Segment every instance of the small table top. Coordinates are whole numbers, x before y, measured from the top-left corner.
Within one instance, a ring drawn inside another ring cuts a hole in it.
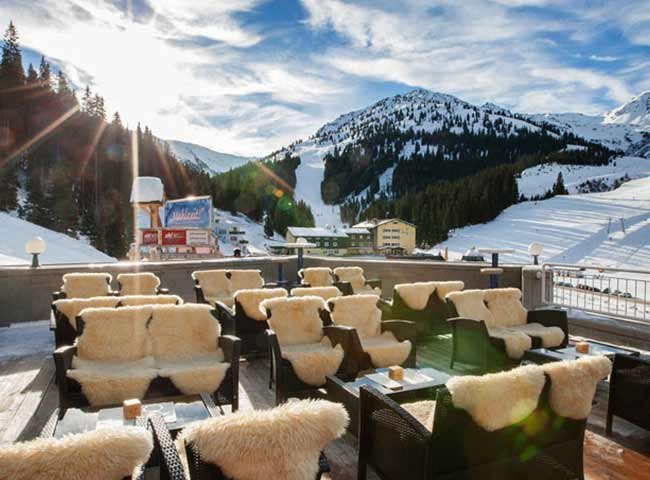
[[[372,386],[382,393],[388,396],[430,388],[442,387],[449,379],[450,375],[432,368],[405,368],[405,379],[411,378],[415,380],[416,375],[428,376],[428,380],[418,381],[417,380],[413,383],[406,383],[401,388],[395,389],[388,388],[374,380],[366,374],[350,382],[344,382],[336,376],[327,377],[329,383],[334,383],[345,390],[349,394],[358,398],[361,385]],[[368,373],[375,374],[385,374],[387,378],[388,368],[380,368]]]
[[[551,361],[570,360],[574,360],[584,356],[595,355],[603,355],[611,359],[616,354],[621,354],[633,356],[640,356],[639,352],[631,349],[611,345],[591,340],[585,341],[590,345],[589,352],[585,354],[576,352],[575,345],[571,345],[564,348],[556,349],[552,349],[540,348],[529,350],[526,354],[525,358],[534,361],[541,356]]]
[[[108,426],[134,426],[148,414],[162,414],[166,419],[167,427],[170,432],[175,432],[180,430],[189,423],[209,418],[217,415],[219,410],[209,393],[202,393],[198,395],[179,396],[147,400],[142,402],[145,415],[135,420],[124,420],[121,406],[107,407],[101,408],[91,407],[79,409],[73,408],[66,410],[62,418],[57,420],[50,428],[50,435],[57,438],[69,434],[85,432]],[[57,418],[56,411],[53,418]]]
[[[508,249],[488,248],[478,248],[479,253],[494,254],[510,254],[515,253],[515,249]]]

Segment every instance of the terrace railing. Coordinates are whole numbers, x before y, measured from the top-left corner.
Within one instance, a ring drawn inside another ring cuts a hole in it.
[[[542,267],[542,297],[545,303],[587,312],[650,323],[650,271],[599,266],[556,263],[545,263]]]

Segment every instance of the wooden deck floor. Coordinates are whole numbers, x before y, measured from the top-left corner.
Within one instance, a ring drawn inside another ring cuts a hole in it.
[[[53,383],[54,366],[50,356],[52,348],[46,324],[34,325],[27,327],[0,329],[0,444],[20,440],[26,440],[36,437],[58,404],[57,388]],[[585,447],[585,472],[587,480],[650,480],[650,432],[635,427],[622,420],[615,420],[615,433],[609,438],[604,436],[604,421],[607,402],[607,385],[602,383],[597,392],[597,402],[590,417]],[[242,410],[272,407],[274,400],[273,392],[268,389],[268,365],[263,359],[250,362],[242,361],[240,377],[240,401]],[[344,437],[331,444],[326,451],[332,467],[331,479],[351,480],[356,479],[357,450],[355,438],[347,433]],[[448,338],[442,338],[419,347],[418,361],[422,364],[449,371],[448,364],[450,343]]]

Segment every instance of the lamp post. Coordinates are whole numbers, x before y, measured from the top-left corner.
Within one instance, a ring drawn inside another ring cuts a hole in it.
[[[533,258],[533,264],[535,265],[539,265],[539,257],[542,253],[543,251],[543,247],[540,243],[534,242],[528,246],[528,252]]]
[[[26,252],[32,256],[32,261],[31,268],[38,268],[40,265],[38,256],[43,253],[46,248],[46,244],[44,240],[40,237],[34,237],[26,243],[25,248]]]

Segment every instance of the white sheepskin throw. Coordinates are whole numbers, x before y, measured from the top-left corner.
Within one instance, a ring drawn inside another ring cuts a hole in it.
[[[304,296],[306,297],[276,298],[264,300],[259,306],[262,311],[270,311],[271,314],[267,321],[271,329],[275,331],[280,345],[312,344],[320,342],[323,336],[322,329],[323,325],[320,316],[320,310],[327,309],[324,301],[321,297]]]
[[[560,327],[547,327],[537,323],[531,323],[522,325],[510,327],[510,329],[524,333],[529,336],[533,336],[541,338],[543,347],[546,348],[552,348],[560,346],[563,342],[565,338],[565,333]]]
[[[105,296],[100,297],[66,299],[58,300],[53,303],[58,311],[64,315],[68,320],[73,329],[76,330],[76,318],[82,310],[89,308],[102,308],[100,307],[112,308],[116,307],[119,301],[119,297]]]
[[[349,282],[354,293],[374,293],[378,295],[381,294],[381,290],[372,288],[366,284],[363,268],[354,266],[356,267],[339,267],[334,269],[334,274],[338,277],[339,281]]]
[[[159,278],[154,274],[150,272],[141,272],[137,273],[125,273],[117,275],[117,280],[121,287],[120,294],[123,295],[154,295],[161,283]]]
[[[513,328],[499,327],[495,327],[491,328],[488,328],[488,332],[491,337],[504,339],[506,352],[507,356],[512,359],[521,359],[526,351],[532,348],[532,339],[526,334]]]
[[[170,378],[172,382],[183,394],[188,395],[198,394],[202,392],[214,392],[219,388],[225,377],[230,366],[228,362],[223,362],[223,354],[220,349],[212,354],[202,355],[187,359],[161,360],[156,360],[156,365],[159,370],[159,376]]]
[[[506,327],[524,325],[527,321],[527,311],[523,306],[521,302],[522,294],[520,290],[515,288],[498,288],[485,290],[485,301],[490,312],[491,312],[495,322],[494,326]]]
[[[391,366],[403,364],[409,356],[412,346],[411,342],[407,340],[400,342],[397,340],[392,332],[385,332],[379,336],[362,338],[361,343],[362,349],[370,356],[372,365],[376,368],[383,368]]]
[[[244,289],[261,289],[265,283],[260,270],[230,270],[231,291],[233,292]]]
[[[139,360],[151,354],[151,345],[147,325],[152,313],[152,306],[139,306],[138,307],[108,308],[93,308],[83,310],[80,314],[85,324],[83,332],[77,339],[77,355],[84,360],[110,361],[128,361]]]
[[[427,430],[431,432],[433,431],[436,402],[428,400],[402,404],[401,407],[405,410],[423,425]]]
[[[153,441],[151,435],[146,429],[139,427],[120,427],[116,428],[106,428],[60,438],[40,438],[27,442],[13,444],[0,448],[0,477],[6,479],[21,480],[120,480],[124,477],[131,477],[137,467],[147,461],[153,448]]]
[[[227,276],[227,270],[207,270],[203,271],[196,271],[192,273],[192,278],[197,281],[202,290],[206,300],[232,297],[232,291],[230,279]]]
[[[611,363],[605,356],[584,356],[575,361],[567,361],[546,363],[541,367],[551,377],[550,405],[554,412],[561,416],[578,420],[587,418],[591,411],[593,400],[598,382],[610,375],[612,367]]]
[[[80,383],[84,395],[92,406],[114,405],[121,404],[124,400],[132,398],[144,398],[150,383],[158,374],[152,357],[146,357],[138,361],[110,362],[87,361],[75,356],[72,363],[73,369],[67,371],[67,376]]]
[[[180,433],[180,441],[186,444],[193,443],[199,450],[202,460],[217,465],[227,477],[239,480],[312,480],[318,471],[319,454],[329,443],[342,435],[349,421],[348,414],[342,405],[322,400],[289,401],[273,409],[242,412],[214,418],[188,426]]]
[[[232,308],[234,305],[234,297],[230,296],[216,297],[207,296],[204,298],[208,301],[210,305],[214,307],[215,306],[217,302],[221,303],[227,307]]]
[[[446,385],[451,394],[454,406],[469,413],[477,424],[488,431],[494,431],[508,426],[523,420],[534,411],[538,404],[539,397],[545,384],[545,378],[542,367],[535,365],[521,367],[505,372],[476,376],[452,377]]]
[[[281,347],[281,356],[290,362],[295,372],[297,377],[305,383],[314,386],[323,386],[326,382],[326,376],[336,374],[344,358],[344,350],[340,344],[333,348],[329,338],[325,337],[318,343],[292,345],[285,345]]]
[[[427,305],[431,296],[435,291],[438,282],[415,282],[417,283],[401,284],[395,285],[394,289],[408,307],[414,310],[423,310]]]
[[[381,333],[381,317],[382,313],[377,304],[378,298],[373,295],[350,295],[330,299],[328,302],[331,312],[331,317],[334,324],[352,327],[355,328],[360,338],[375,337]]]
[[[312,287],[324,287],[333,285],[332,271],[330,268],[324,267],[313,267],[311,268],[307,268],[301,269],[299,273],[302,277],[301,284],[307,284]]]
[[[436,283],[436,292],[440,299],[440,300],[444,302],[446,297],[449,293],[463,290],[464,286],[464,282],[460,281],[441,281]]]
[[[186,304],[182,305],[159,305],[153,306],[153,316],[149,326],[153,356],[158,360],[188,359],[205,354],[212,354],[218,350],[218,338],[221,332],[221,327],[218,321],[212,315],[212,307],[205,304]]]
[[[484,301],[485,290],[466,290],[464,291],[455,291],[447,294],[446,298],[452,302],[458,313],[459,317],[477,320],[485,322],[487,327],[497,326],[494,317],[486,305]]]
[[[325,301],[342,295],[342,293],[337,287],[333,286],[327,287],[296,287],[291,290],[291,296],[297,297],[308,296],[315,296],[320,297]]]
[[[234,294],[234,298],[242,307],[247,317],[259,321],[266,321],[266,311],[260,310],[260,303],[266,299],[275,298],[283,298],[288,296],[287,291],[282,288],[277,288],[273,289],[247,289],[239,290]]]
[[[108,273],[68,273],[63,276],[63,283],[61,290],[66,293],[66,298],[88,298],[102,296],[106,296],[110,290],[110,283],[113,277]]]
[[[174,305],[178,304],[179,305],[184,303],[183,299],[176,295],[130,295],[126,296],[118,297],[120,306],[131,306],[150,305],[169,304]]]

